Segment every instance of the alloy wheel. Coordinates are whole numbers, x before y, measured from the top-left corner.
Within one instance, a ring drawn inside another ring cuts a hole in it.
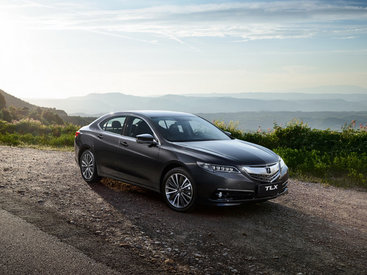
[[[171,206],[178,209],[182,209],[188,207],[193,199],[193,187],[191,181],[184,175],[180,173],[175,173],[170,175],[168,179],[166,180],[165,185],[165,193],[167,200]]]
[[[81,158],[81,171],[83,176],[86,180],[90,180],[93,178],[94,174],[94,167],[95,163],[93,154],[89,151],[85,151],[87,152],[84,152]]]

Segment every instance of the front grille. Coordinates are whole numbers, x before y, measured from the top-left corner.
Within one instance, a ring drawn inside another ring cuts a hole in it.
[[[279,163],[277,162],[275,163],[265,165],[249,166],[244,166],[240,169],[244,172],[251,178],[257,181],[264,182],[272,182],[276,180],[278,178],[280,174],[280,170]]]
[[[276,173],[272,175],[264,174],[257,174],[249,173],[249,174],[253,179],[263,182],[272,182],[277,179],[278,175],[279,177],[280,172],[279,171],[277,172]]]

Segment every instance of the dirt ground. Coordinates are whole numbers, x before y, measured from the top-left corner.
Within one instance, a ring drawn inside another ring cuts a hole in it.
[[[168,208],[158,194],[136,187],[105,179],[101,184],[89,185],[82,180],[72,152],[51,151],[0,146],[0,207],[36,226],[42,230],[75,247],[98,262],[105,264],[117,272],[139,274],[150,273],[237,274],[367,274],[367,192],[329,187],[318,184],[289,180],[289,194],[261,204],[248,204],[237,207],[199,207],[194,212],[185,214],[174,212]]]

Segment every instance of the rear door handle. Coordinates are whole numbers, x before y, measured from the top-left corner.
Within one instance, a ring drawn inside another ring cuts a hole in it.
[[[127,147],[128,145],[128,143],[124,141],[120,141],[120,143],[119,141],[120,145]]]
[[[103,139],[103,134],[99,134],[96,136],[100,139]]]

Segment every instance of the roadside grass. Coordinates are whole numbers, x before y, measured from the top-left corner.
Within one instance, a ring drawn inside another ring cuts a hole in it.
[[[74,147],[72,146],[57,147],[51,146],[36,145],[26,144],[22,144],[15,147],[24,148],[30,148],[40,150],[54,151],[69,152],[74,152]]]

